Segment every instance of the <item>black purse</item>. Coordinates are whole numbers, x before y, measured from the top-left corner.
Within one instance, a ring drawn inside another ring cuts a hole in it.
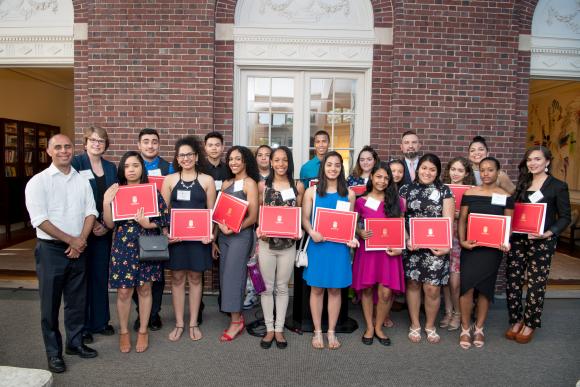
[[[161,228],[157,227],[161,235],[139,235],[139,262],[152,262],[167,261],[169,260],[168,237],[162,233]]]

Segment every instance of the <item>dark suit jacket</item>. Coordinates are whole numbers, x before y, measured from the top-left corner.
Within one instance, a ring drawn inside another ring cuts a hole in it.
[[[413,182],[413,181],[411,178],[411,176],[405,158],[402,158],[401,161],[404,166],[404,176],[402,181],[401,186],[405,184],[409,184]]]
[[[117,183],[117,169],[115,164],[103,158],[101,162],[103,167],[105,179],[106,188],[109,188],[112,184]],[[88,156],[85,151],[85,153],[74,156],[72,163],[72,167],[79,172],[83,170],[91,170],[91,165]],[[97,188],[95,179],[91,179],[89,180],[93,193],[95,201],[97,201]]]
[[[567,183],[557,179],[550,175],[543,184],[540,190],[544,197],[537,203],[547,203],[546,210],[545,231],[550,230],[557,236],[571,223],[571,210],[569,193]],[[530,202],[528,197],[530,193],[529,190],[523,203],[528,203]]]

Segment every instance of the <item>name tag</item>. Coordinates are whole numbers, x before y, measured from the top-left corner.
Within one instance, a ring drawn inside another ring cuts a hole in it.
[[[366,185],[368,182],[369,178],[367,177],[365,178],[364,179],[364,184]]]
[[[82,177],[88,180],[94,179],[94,176],[91,170],[83,170],[79,171],[79,173]]]
[[[350,202],[346,201],[344,201],[338,200],[336,204],[336,210],[343,211],[350,211]]]
[[[244,180],[242,179],[238,180],[236,180],[234,184],[233,191],[234,192],[242,191],[243,189],[244,184]]]
[[[162,176],[161,170],[158,168],[156,169],[148,170],[147,172],[148,176]]]
[[[543,199],[544,197],[541,191],[539,190],[530,195],[529,198],[530,202],[532,203],[536,203]]]
[[[177,192],[177,200],[180,201],[189,201],[191,196],[191,191],[179,190]]]
[[[367,199],[365,203],[365,207],[367,207],[375,211],[377,210],[381,202],[371,197],[368,197],[367,195]]]
[[[288,189],[283,190],[280,192],[282,197],[282,200],[286,201],[295,199],[296,197],[293,189],[292,188],[288,188]]]
[[[492,195],[492,199],[491,203],[494,205],[505,206],[506,204],[507,196],[505,195],[494,193]]]
[[[222,186],[223,181],[221,180],[215,180],[215,185],[216,191],[220,191]]]
[[[439,190],[435,189],[430,193],[429,199],[436,202],[439,201],[441,195],[440,194]]]

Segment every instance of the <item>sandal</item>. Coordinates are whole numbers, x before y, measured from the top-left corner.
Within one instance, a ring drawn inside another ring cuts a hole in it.
[[[476,348],[481,348],[483,347],[485,343],[484,338],[483,327],[478,327],[474,323],[473,327],[474,331],[474,335],[473,344]]]
[[[471,337],[471,327],[466,328],[465,330],[461,324],[461,330],[460,339],[459,343],[461,347],[462,348],[466,350],[468,349],[472,346]]]
[[[148,332],[138,332],[138,335],[136,345],[136,351],[137,353],[141,353],[145,352],[148,348],[148,338],[149,340]]]
[[[523,325],[522,322],[516,322],[515,324],[511,325],[509,329],[505,332],[505,335],[506,339],[511,340],[515,340],[515,339],[517,335],[522,329]],[[514,332],[514,328],[518,328],[515,330]]]
[[[190,339],[193,341],[198,341],[202,339],[203,337],[198,325],[197,324],[195,325],[190,325],[189,328]],[[200,335],[196,335],[196,330],[199,334]]]
[[[323,349],[324,347],[324,343],[322,333],[322,331],[318,330],[320,331],[315,330],[313,335],[311,344],[313,348],[318,349]]]
[[[231,336],[227,333],[227,329],[223,332],[221,337],[218,339],[222,342],[230,342],[232,341],[242,334],[243,334],[245,326],[245,322],[244,321],[243,316],[242,316],[239,321],[233,321],[232,320],[231,325],[239,325],[241,326],[239,330],[232,336]]]
[[[452,311],[446,311],[444,316],[441,320],[439,326],[441,328],[446,328],[448,327],[452,317]]]
[[[435,327],[431,328],[426,328],[424,329],[427,334],[427,341],[431,344],[436,344],[440,342],[440,336],[437,334],[436,329]]]
[[[329,349],[334,350],[338,349],[341,347],[341,343],[338,340],[335,334],[335,331],[328,330],[327,332],[328,346]]]
[[[121,353],[129,353],[131,350],[131,345],[129,332],[125,332],[127,333],[119,333],[119,348]]]
[[[448,331],[453,331],[458,330],[461,324],[461,313],[459,312],[452,312],[452,316],[449,322],[448,327]]]
[[[179,340],[183,334],[184,328],[183,326],[178,326],[176,325],[175,327],[170,333],[168,337],[170,341],[175,342]]]
[[[420,342],[422,338],[421,333],[421,327],[419,326],[420,327],[416,328],[409,327],[409,331],[408,336],[409,340],[414,343],[418,343]]]

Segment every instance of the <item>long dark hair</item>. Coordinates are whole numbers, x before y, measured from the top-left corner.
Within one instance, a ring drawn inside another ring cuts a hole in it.
[[[317,192],[319,196],[323,197],[326,195],[327,183],[327,179],[325,173],[325,165],[327,161],[330,157],[338,157],[341,165],[341,170],[338,176],[337,181],[337,191],[339,195],[343,197],[348,196],[348,187],[345,176],[344,169],[344,164],[342,156],[337,151],[331,151],[326,153],[320,165],[318,176]]]
[[[237,145],[232,147],[227,151],[225,159],[226,161],[228,175],[228,179],[231,179],[235,177],[231,170],[229,166],[229,160],[230,156],[233,151],[237,151],[241,154],[243,163],[244,163],[247,175],[251,178],[257,183],[260,181],[260,177],[257,164],[253,154],[247,147]]]
[[[373,190],[372,178],[377,171],[381,169],[385,170],[388,176],[388,184],[384,192],[384,212],[386,217],[400,217],[401,215],[400,203],[399,198],[397,185],[393,180],[392,172],[389,163],[385,162],[380,162],[373,167],[369,180],[367,182],[365,196]]]
[[[127,151],[121,158],[118,165],[117,178],[120,185],[127,185],[128,183],[125,174],[125,163],[129,157],[136,157],[139,161],[142,168],[142,172],[141,177],[139,183],[144,184],[149,182],[147,172],[144,161],[140,153],[136,151]]]
[[[396,164],[398,164],[402,166],[403,170],[403,178],[398,182],[392,182],[395,184],[397,191],[398,192],[401,187],[404,183],[404,177],[405,165],[404,161],[403,161],[399,159],[393,159],[388,162],[389,169],[391,169],[391,165]],[[392,174],[392,169],[391,172]]]
[[[441,188],[442,184],[440,178],[442,170],[440,158],[436,155],[431,153],[427,153],[422,156],[419,160],[417,166],[417,171],[414,182],[420,183],[419,180],[419,174],[418,172],[421,166],[425,162],[430,162],[435,165],[437,172],[436,178],[433,183],[437,188]]]
[[[460,162],[464,168],[466,173],[465,177],[463,179],[462,183],[466,185],[476,185],[474,173],[471,164],[467,158],[460,156],[452,159],[447,163],[446,167],[443,172],[441,178],[442,182],[447,184],[451,184],[450,171],[451,166],[456,162]]]
[[[363,152],[367,152],[371,153],[375,163],[373,167],[377,165],[380,161],[378,154],[371,146],[367,145],[361,149],[361,150],[358,155],[355,165],[352,171],[352,175],[357,178],[361,176],[363,172],[361,167],[360,164],[360,159]]]
[[[532,173],[528,171],[527,164],[527,160],[530,154],[534,151],[541,151],[545,158],[549,161],[547,174],[551,175],[552,160],[553,158],[550,150],[543,146],[533,146],[527,150],[525,154],[518,167],[519,171],[519,175],[514,196],[516,201],[525,201],[526,197],[526,193],[528,189],[531,185],[533,178]]]
[[[176,143],[174,149],[174,158],[172,163],[175,171],[181,171],[182,169],[178,162],[177,158],[180,146],[190,146],[197,157],[197,161],[195,165],[195,168],[198,173],[207,173],[207,161],[205,151],[203,147],[199,138],[195,136],[186,136],[179,139]]]
[[[275,153],[278,151],[283,151],[287,157],[288,163],[288,167],[286,172],[286,176],[291,187],[296,194],[297,192],[293,175],[294,167],[293,159],[291,150],[285,146],[280,146],[273,150],[270,154],[270,172],[268,176],[265,181],[265,185],[270,188],[272,188],[274,177],[275,172],[274,171],[271,164]]]

